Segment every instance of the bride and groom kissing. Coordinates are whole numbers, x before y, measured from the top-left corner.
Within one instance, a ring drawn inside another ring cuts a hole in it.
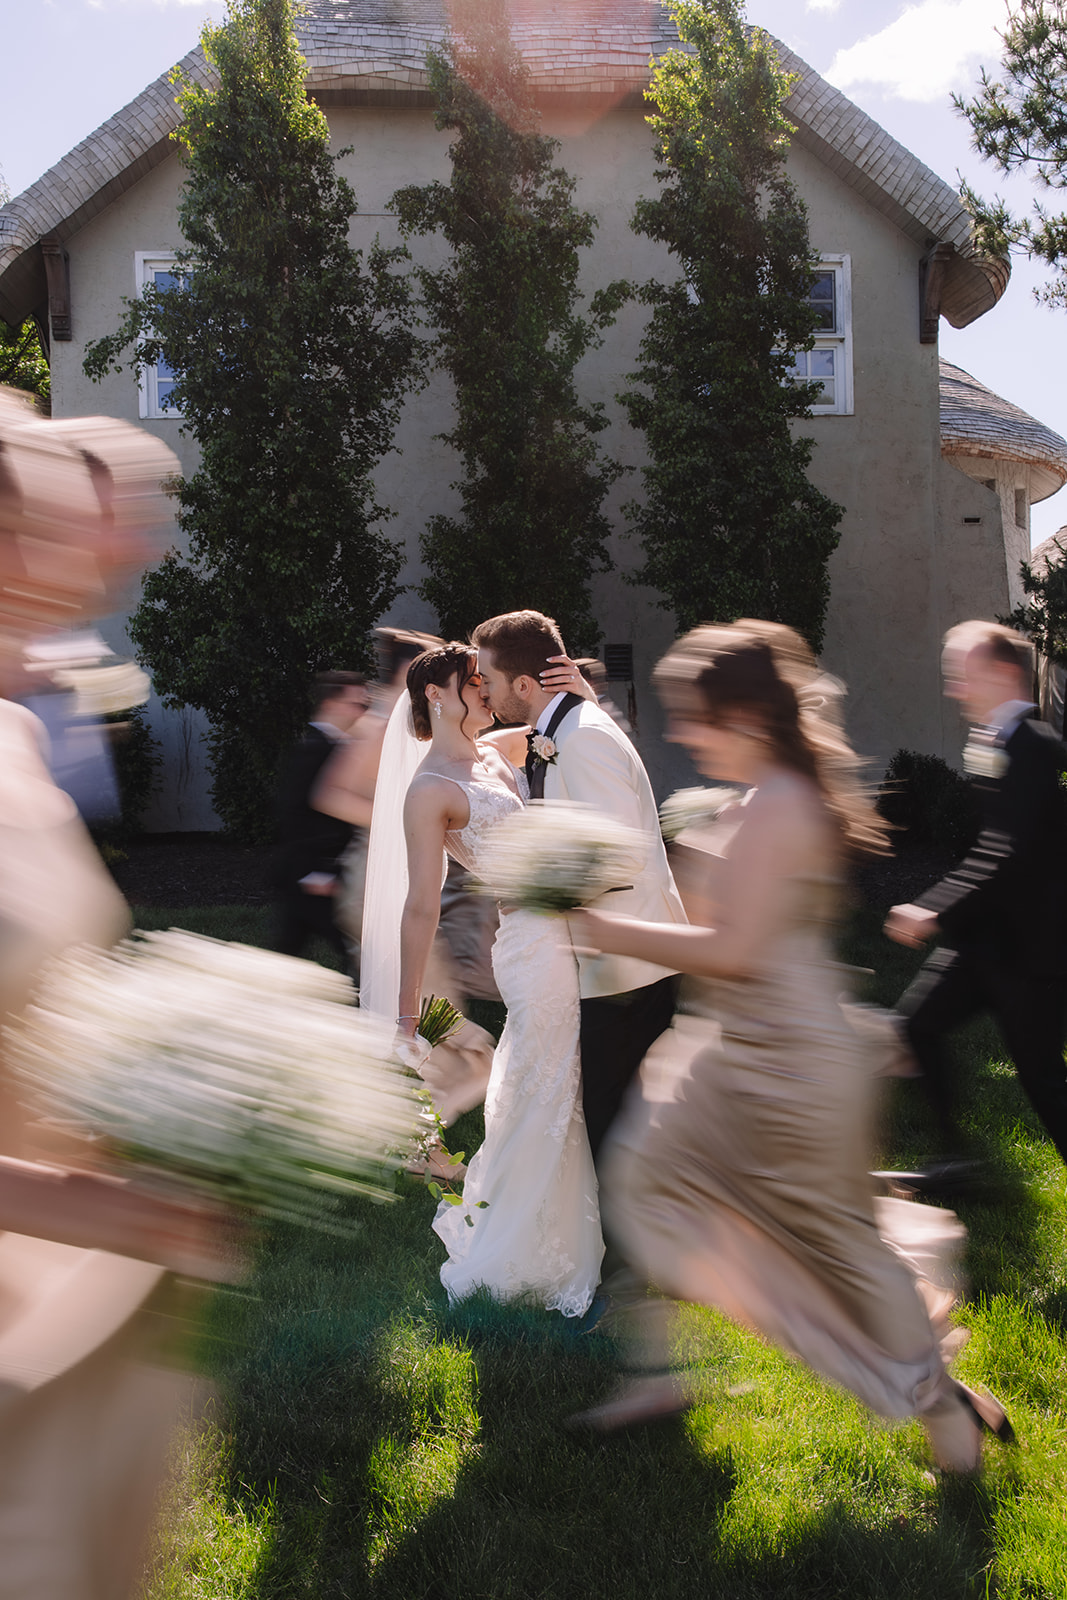
[[[526,609],[496,617],[475,628],[470,645],[455,643],[428,651],[411,665],[407,681],[410,709],[402,697],[386,738],[371,831],[367,898],[363,1005],[394,1016],[402,1033],[415,1036],[423,977],[438,920],[443,851],[479,877],[479,860],[496,825],[532,799],[586,804],[637,831],[648,841],[643,871],[609,891],[611,910],[646,922],[685,923],[685,914],[668,866],[650,782],[636,750],[567,658],[554,620]],[[499,1300],[522,1296],[572,1317],[587,1311],[599,1281],[603,1251],[594,1162],[640,1061],[673,1017],[675,974],[644,961],[576,952],[565,919],[503,906],[491,960],[508,1019],[495,1054],[485,1105],[485,1141],[469,1164],[462,1205],[441,1204],[433,1225],[450,1253],[440,1276],[453,1300],[481,1289]]]

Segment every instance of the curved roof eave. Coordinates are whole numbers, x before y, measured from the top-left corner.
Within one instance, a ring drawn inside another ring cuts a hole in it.
[[[1046,498],[1067,481],[1067,441],[1019,407],[997,395],[965,371],[942,359],[940,363],[940,433],[942,455],[1011,460],[1039,468],[1055,485],[1036,498]]]
[[[798,79],[786,107],[796,126],[796,140],[922,248],[945,242],[953,248],[946,265],[940,310],[954,327],[963,327],[992,308],[1006,288],[1011,264],[976,252],[970,218],[952,188],[778,40],[774,41],[784,68]],[[167,157],[178,116],[171,72],[163,75],[0,211],[0,316],[15,324],[42,306],[45,296],[39,241],[50,236],[63,242]],[[323,104],[409,101],[428,97],[425,50],[445,35],[445,5],[439,0],[315,0],[297,27],[308,65],[308,91]],[[601,0],[576,28],[576,10],[540,1],[528,10],[517,0],[512,26],[539,93],[613,102],[640,96],[648,82],[650,60],[678,43],[664,7],[644,0]],[[210,70],[199,46],[182,59],[178,71],[195,81],[208,82]]]
[[[171,135],[179,120],[172,79],[176,70],[192,81],[207,83],[212,75],[199,45],[174,68],[151,83],[136,99],[116,113],[24,191],[0,209],[0,316],[10,323],[19,323],[41,306],[45,295],[43,266],[37,246],[42,238],[55,237],[61,242],[70,237],[172,153]]]

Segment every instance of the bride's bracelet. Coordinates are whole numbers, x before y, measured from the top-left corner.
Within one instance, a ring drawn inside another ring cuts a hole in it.
[[[397,1023],[398,1024],[406,1020],[420,1020],[420,1016],[417,1014],[408,1014],[410,1015],[401,1016],[396,1019]]]

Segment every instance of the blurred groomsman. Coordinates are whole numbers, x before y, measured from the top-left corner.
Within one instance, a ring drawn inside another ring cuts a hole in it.
[[[277,919],[274,948],[287,955],[300,956],[311,938],[321,936],[346,960],[346,943],[334,920],[335,895],[339,884],[340,860],[351,840],[352,826],[313,808],[310,798],[323,766],[338,744],[343,743],[369,706],[369,695],[362,673],[332,670],[318,675],[314,683],[312,717],[302,738],[290,753],[277,795],[278,842],[273,871],[273,885],[277,894]]]
[[[945,1037],[978,1013],[990,1013],[998,1024],[1022,1085],[1062,1158],[1067,1162],[1067,1075],[1063,1055],[1067,1001],[1067,808],[1060,780],[1065,749],[1047,725],[1033,719],[1033,655],[1027,639],[1001,625],[971,620],[946,634],[943,657],[945,694],[958,702],[971,727],[964,758],[981,810],[981,832],[972,850],[947,876],[913,903],[892,908],[884,931],[895,941],[916,946],[935,936],[941,942],[899,1004],[908,1040],[921,1068],[947,1160],[934,1169],[933,1180],[942,1188],[967,1175],[958,1161],[961,1145],[957,1116],[958,1094]]]

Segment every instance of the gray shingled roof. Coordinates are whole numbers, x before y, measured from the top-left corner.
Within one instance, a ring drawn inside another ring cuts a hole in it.
[[[942,241],[954,245],[942,294],[942,313],[956,326],[964,326],[993,306],[1008,282],[1009,262],[977,255],[968,218],[953,190],[791,51],[778,44],[783,65],[799,79],[787,107],[797,125],[797,140],[922,247]],[[22,194],[0,209],[0,316],[17,323],[44,302],[43,268],[38,243],[44,235],[67,239],[173,151],[168,136],[179,120],[169,73],[154,82]],[[649,60],[678,42],[674,27],[659,0],[511,0],[514,34],[540,93],[612,102],[640,95],[649,78]],[[445,34],[448,0],[310,0],[298,29],[308,64],[308,90],[322,105],[426,101],[425,50]],[[185,74],[203,81],[208,69],[199,46],[179,64]]]
[[[965,371],[943,360],[940,364],[940,421],[942,454],[982,458],[999,458],[1026,463],[1043,471],[1057,481],[1045,491],[1050,494],[1067,482],[1067,441],[1018,407],[994,393]]]
[[[1040,575],[1045,572],[1050,564],[1057,565],[1063,562],[1067,548],[1067,524],[1032,549],[1029,563],[1034,572]]]

